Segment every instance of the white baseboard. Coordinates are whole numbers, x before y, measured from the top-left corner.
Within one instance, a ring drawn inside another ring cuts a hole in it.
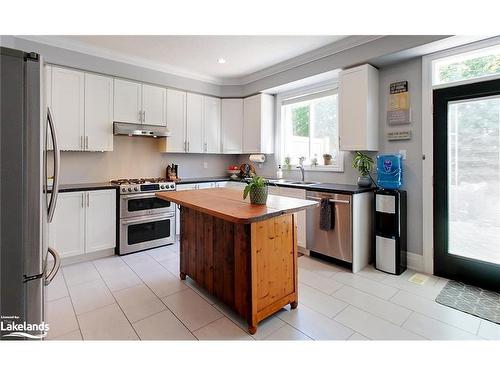
[[[415,253],[408,252],[407,255],[407,266],[408,268],[418,272],[424,272],[423,260],[423,256]]]
[[[95,260],[101,258],[107,257],[115,254],[115,248],[111,248],[113,249],[108,249],[80,255],[68,257],[61,260],[61,265],[64,266],[76,263]]]

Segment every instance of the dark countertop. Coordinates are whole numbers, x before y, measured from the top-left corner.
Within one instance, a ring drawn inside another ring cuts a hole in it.
[[[327,183],[321,183],[313,185],[302,185],[278,182],[278,181],[271,178],[271,185],[291,188],[304,189],[312,191],[335,192],[339,193],[352,194],[357,194],[372,191],[376,189],[374,187],[366,188],[361,188],[356,185],[343,184]],[[243,180],[239,180],[231,179],[228,177],[202,177],[198,178],[189,178],[183,179],[176,184],[202,183],[207,182],[227,181],[244,182]]]
[[[356,185],[341,184],[329,183],[320,183],[320,184],[309,186],[308,185],[307,190],[311,191],[330,192],[336,192],[350,194],[356,194],[363,193],[376,190],[375,186],[366,188],[364,187],[360,187]]]
[[[183,178],[179,181],[175,183],[178,184],[188,184],[195,183],[193,184],[199,183],[212,182],[225,181],[229,181],[233,179],[228,178],[227,176],[225,177],[209,177],[189,178]],[[234,181],[240,181],[238,180],[233,180]]]
[[[113,185],[108,182],[103,182],[99,183],[89,183],[67,184],[61,184],[59,187],[59,192],[74,192],[78,191],[97,190],[114,189],[118,189],[118,185]],[[51,191],[51,186],[48,190]]]
[[[272,185],[290,188],[303,189],[311,191],[317,191],[338,193],[351,194],[355,194],[367,192],[375,190],[375,187],[367,188],[361,188],[355,185],[328,183],[321,183],[313,185],[306,185],[308,186],[287,183],[283,183],[276,181],[271,182]],[[110,184],[109,182],[102,182],[100,183],[90,183],[68,184],[64,184],[60,185],[60,192],[67,192],[93,190],[114,189],[118,189],[118,186]],[[186,178],[176,183],[179,184],[191,184],[224,181],[231,181],[244,183],[243,180],[230,179],[229,177],[200,177],[198,178]]]

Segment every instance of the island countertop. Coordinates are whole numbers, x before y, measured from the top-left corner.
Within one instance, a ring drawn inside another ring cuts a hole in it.
[[[158,198],[170,201],[185,207],[191,208],[224,220],[240,224],[246,224],[267,219],[285,214],[294,212],[318,205],[318,202],[308,200],[272,195],[268,195],[267,205],[252,205],[249,201],[249,196],[245,201],[242,196],[242,192],[233,189],[223,188],[165,192],[159,192],[155,194]]]

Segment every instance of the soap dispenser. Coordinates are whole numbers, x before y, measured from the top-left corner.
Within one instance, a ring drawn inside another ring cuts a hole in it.
[[[277,179],[283,179],[283,171],[281,167],[281,165],[278,166],[277,175]]]

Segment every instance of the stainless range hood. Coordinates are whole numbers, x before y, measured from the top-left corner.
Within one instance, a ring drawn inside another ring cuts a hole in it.
[[[114,130],[112,134],[117,135],[140,136],[154,137],[157,138],[166,137],[170,136],[170,132],[167,127],[159,126],[138,124],[132,123],[118,122],[114,122],[113,125]]]

